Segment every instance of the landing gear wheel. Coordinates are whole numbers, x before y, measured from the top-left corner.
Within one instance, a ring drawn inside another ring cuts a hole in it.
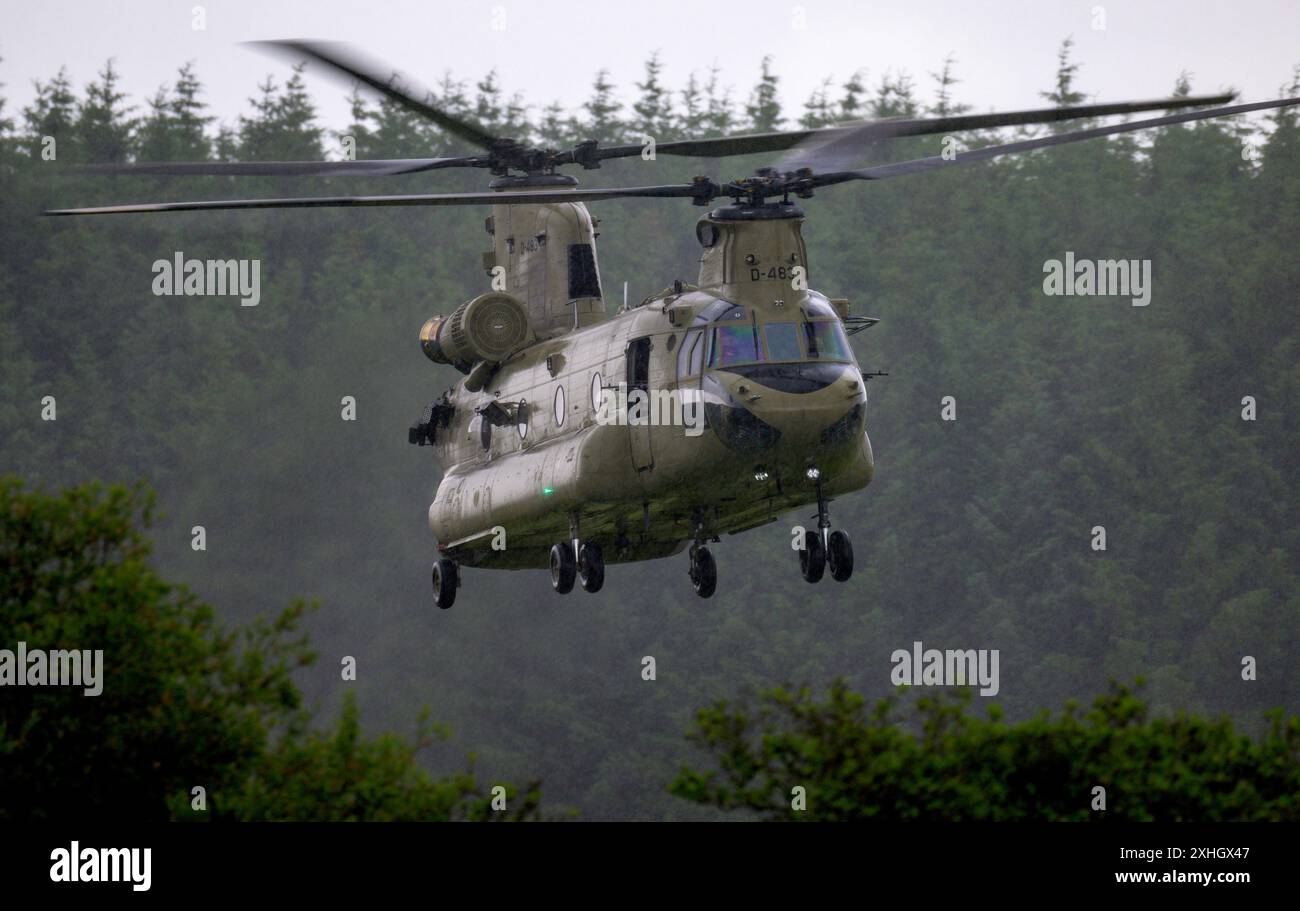
[[[838,582],[845,582],[851,577],[854,567],[854,558],[851,540],[848,534],[840,529],[830,533],[827,559],[832,577]]]
[[[710,598],[716,590],[717,578],[715,561],[707,547],[699,546],[691,550],[690,576],[695,593],[702,598]]]
[[[602,588],[605,574],[605,566],[600,545],[588,542],[582,545],[580,549],[577,568],[578,577],[582,588],[589,593],[596,593]]]
[[[808,583],[815,583],[821,580],[826,566],[826,553],[819,534],[805,536],[805,548],[799,552],[800,571],[803,577]]]
[[[551,578],[553,589],[559,594],[566,594],[570,592],[574,585],[576,574],[576,565],[572,545],[564,542],[553,545],[550,554],[550,564]]]
[[[443,558],[434,562],[432,569],[432,585],[436,607],[444,610],[450,608],[454,603],[459,582],[458,568],[455,562],[449,559]]]

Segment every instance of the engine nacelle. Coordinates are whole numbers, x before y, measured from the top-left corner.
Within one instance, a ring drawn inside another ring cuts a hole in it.
[[[420,331],[421,348],[427,357],[436,363],[450,364],[465,374],[478,362],[499,362],[534,339],[524,304],[517,298],[505,292],[489,292],[460,305],[449,317],[436,316],[426,321]]]

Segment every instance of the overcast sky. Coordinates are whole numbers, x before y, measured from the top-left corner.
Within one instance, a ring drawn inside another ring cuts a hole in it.
[[[773,54],[787,112],[795,114],[827,75],[838,81],[862,68],[872,81],[887,71],[909,71],[928,100],[930,75],[950,52],[957,58],[958,99],[981,110],[1039,106],[1054,73],[1056,47],[1067,35],[1075,38],[1080,88],[1099,101],[1167,96],[1179,71],[1188,69],[1198,92],[1236,87],[1247,101],[1274,97],[1300,59],[1300,0],[1122,0],[1002,0],[889,0],[803,0],[796,2],[705,0],[568,0],[432,0],[424,3],[340,0],[206,0],[206,29],[193,29],[195,0],[36,0],[4,0],[0,77],[10,117],[33,99],[32,79],[47,79],[65,64],[79,91],[109,57],[116,58],[125,90],[141,105],[187,61],[194,61],[213,114],[233,125],[264,75],[286,76],[288,66],[239,42],[258,39],[300,37],[345,40],[428,84],[447,71],[470,83],[495,67],[506,93],[521,92],[535,112],[554,99],[573,110],[587,98],[594,72],[607,67],[622,96],[630,98],[647,56],[658,49],[665,64],[665,81],[675,89],[716,61],[740,101],[755,82],[763,55]],[[347,124],[346,87],[309,69],[309,85],[327,127]]]

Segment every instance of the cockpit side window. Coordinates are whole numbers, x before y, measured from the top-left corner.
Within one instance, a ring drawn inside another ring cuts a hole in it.
[[[679,380],[698,375],[702,370],[704,342],[704,330],[695,328],[688,331],[685,336],[678,353],[678,376]]]
[[[808,335],[808,355],[810,359],[845,361],[851,361],[850,347],[841,322],[837,319],[823,320],[812,320],[805,324]]]

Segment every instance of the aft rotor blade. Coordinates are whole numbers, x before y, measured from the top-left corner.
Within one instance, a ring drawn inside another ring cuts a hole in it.
[[[83,173],[137,175],[208,176],[382,176],[413,173],[445,168],[480,166],[482,160],[472,157],[453,158],[385,159],[338,161],[246,162],[146,162],[82,165],[73,170]]]
[[[816,172],[837,171],[848,167],[863,157],[870,144],[889,139],[1022,125],[1059,122],[1075,119],[1223,104],[1234,99],[1234,92],[1210,96],[1192,96],[1143,101],[1089,104],[982,114],[962,114],[931,118],[894,118],[850,126],[834,127],[818,131],[797,146],[774,167],[777,172],[786,173],[806,168]]]
[[[816,187],[832,185],[852,180],[877,180],[989,159],[1001,156],[1157,127],[1228,116],[1300,104],[1300,98],[1288,98],[1171,115],[1139,121],[1077,131],[960,152],[952,159],[935,156],[876,166],[870,168],[814,175],[807,179],[809,185]]]
[[[720,195],[721,189],[710,181],[698,181],[691,184],[612,188],[573,189],[406,195],[313,197],[194,201],[125,205],[72,209],[48,210],[44,214],[54,216],[119,214],[246,209],[421,206],[448,206],[575,202],[585,202],[634,197],[687,197],[705,201]]]
[[[822,131],[818,130],[800,130],[796,131],[747,134],[725,137],[673,141],[655,144],[656,154],[675,155],[693,157],[720,157],[786,150]],[[596,148],[590,157],[600,160],[639,156],[643,151],[643,145],[629,145]]]
[[[304,56],[326,65],[341,74],[360,82],[381,93],[410,111],[425,117],[450,134],[485,149],[491,149],[499,139],[475,125],[454,116],[425,100],[418,99],[397,87],[379,66],[368,61],[347,45],[339,42],[322,42],[296,39],[290,40],[249,42],[250,44],[293,56]]]

